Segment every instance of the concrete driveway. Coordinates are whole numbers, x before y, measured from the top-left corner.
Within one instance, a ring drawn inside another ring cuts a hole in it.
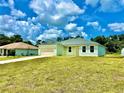
[[[34,59],[38,58],[51,57],[54,55],[43,55],[41,56],[33,56],[21,58],[13,59],[1,61],[0,60],[0,64],[4,64],[9,63],[22,61]]]

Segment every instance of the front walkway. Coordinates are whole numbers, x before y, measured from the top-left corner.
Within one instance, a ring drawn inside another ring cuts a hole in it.
[[[14,59],[8,60],[0,61],[0,64],[4,64],[9,63],[22,61],[34,59],[39,58],[48,57],[52,57],[54,55],[44,55],[42,56],[33,56],[21,58]]]

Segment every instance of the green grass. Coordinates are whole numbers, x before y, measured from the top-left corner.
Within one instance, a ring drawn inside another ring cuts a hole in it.
[[[22,56],[0,56],[0,61],[13,59],[20,58],[22,58]]]
[[[106,57],[55,57],[38,59],[21,62],[8,64],[0,65],[0,93],[124,93],[124,58],[120,57],[112,57],[108,56]]]
[[[120,57],[121,54],[117,53],[113,53],[111,54],[107,54],[104,56],[109,57]]]

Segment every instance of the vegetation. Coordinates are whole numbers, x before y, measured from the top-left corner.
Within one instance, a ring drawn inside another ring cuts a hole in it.
[[[109,56],[111,55],[104,57],[55,57],[47,58],[37,59],[26,61],[15,63],[0,65],[0,93],[51,93],[124,93],[124,58],[117,56]]]
[[[9,37],[4,35],[5,34],[0,34],[0,46],[5,45],[10,43],[19,42],[24,42],[29,44],[33,44],[29,41],[24,41],[20,35],[14,35]]]
[[[124,47],[124,34],[120,34],[122,35],[115,35],[107,37],[101,36],[99,36],[95,38],[91,38],[91,40],[99,43],[105,46],[106,46],[107,50],[107,52],[111,53],[115,53],[119,52],[120,54],[120,50]]]

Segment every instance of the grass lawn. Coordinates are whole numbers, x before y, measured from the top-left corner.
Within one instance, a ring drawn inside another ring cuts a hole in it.
[[[37,59],[26,61],[15,63],[6,64],[0,65],[0,93],[124,93],[124,58],[120,57],[106,56],[108,57],[55,57],[47,58]]]
[[[0,61],[13,59],[20,58],[24,57],[22,56],[0,56]]]

